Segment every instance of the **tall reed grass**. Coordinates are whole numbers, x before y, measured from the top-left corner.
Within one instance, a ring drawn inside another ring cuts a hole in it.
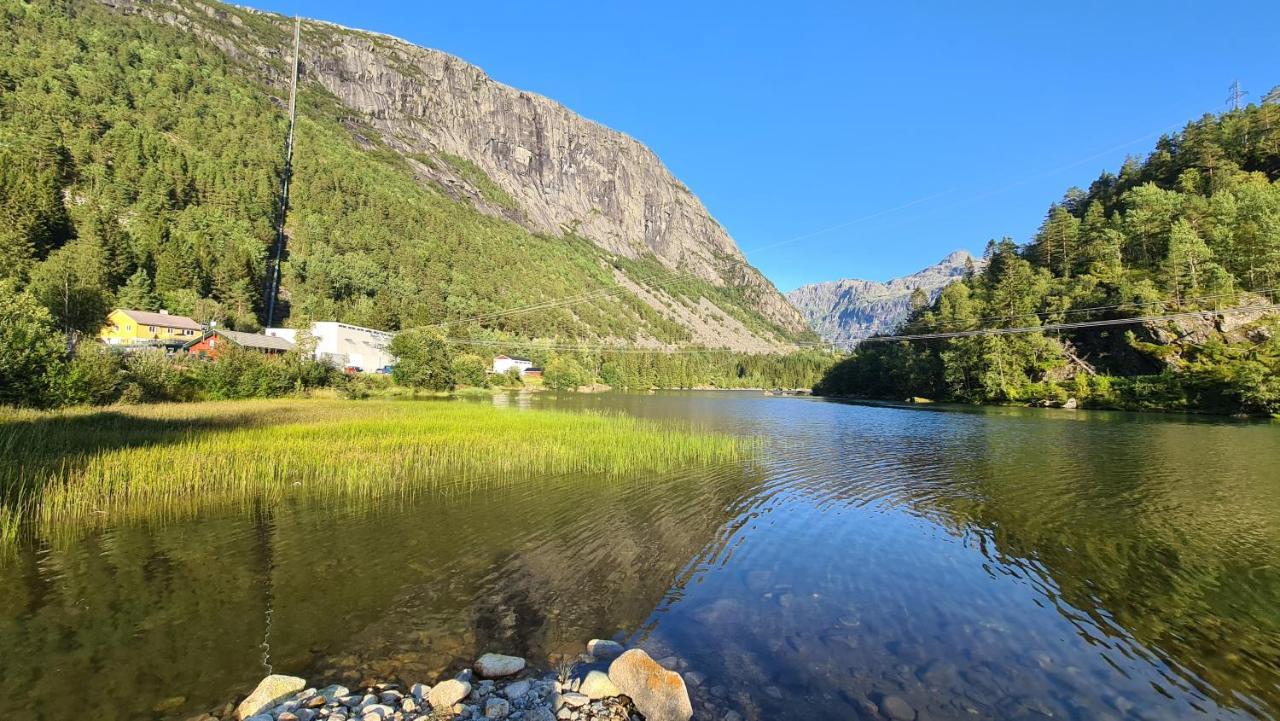
[[[219,507],[276,503],[297,495],[344,504],[390,493],[469,490],[536,479],[539,475],[586,472],[621,478],[666,471],[680,466],[723,463],[746,457],[755,445],[749,440],[617,416],[542,411],[512,411],[474,404],[433,401],[350,401],[301,399],[144,406],[102,411],[10,412],[0,414],[0,499],[0,542],[13,543],[25,522],[42,531],[93,527],[129,519],[173,519],[192,516]]]

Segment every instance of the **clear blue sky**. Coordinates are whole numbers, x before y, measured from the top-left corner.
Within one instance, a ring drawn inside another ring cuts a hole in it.
[[[1223,106],[1231,80],[1238,78],[1254,100],[1279,83],[1280,2],[1269,2],[867,3],[526,2],[450,3],[248,0],[257,7],[386,33],[457,55],[507,84],[542,94],[647,144],[697,194],[755,264],[784,291],[807,282],[848,277],[883,279],[914,271],[961,247],[979,253],[988,238],[1008,235],[1025,242],[1049,205],[1071,185],[1085,186],[1104,169],[1117,169],[1127,153],[1147,154],[1158,134]]]

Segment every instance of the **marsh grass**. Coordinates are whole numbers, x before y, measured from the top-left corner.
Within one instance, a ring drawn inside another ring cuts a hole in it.
[[[0,452],[6,460],[0,468],[0,543],[13,544],[25,523],[41,533],[95,527],[127,520],[181,519],[222,507],[256,507],[298,497],[343,504],[393,493],[464,492],[577,471],[627,479],[689,465],[722,463],[745,458],[754,448],[752,441],[625,417],[545,411],[510,411],[471,403],[294,399],[144,406],[98,411],[0,412]]]

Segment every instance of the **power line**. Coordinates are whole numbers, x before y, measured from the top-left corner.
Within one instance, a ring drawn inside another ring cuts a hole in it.
[[[1230,106],[1232,111],[1239,111],[1241,108],[1242,97],[1249,94],[1242,90],[1239,81],[1235,79],[1229,88],[1230,93],[1227,99],[1227,104]]]
[[[269,273],[267,301],[266,327],[272,327],[280,282],[281,266],[285,243],[285,225],[289,202],[289,191],[292,172],[292,163],[296,117],[296,94],[299,64],[300,34],[300,17],[295,16],[293,39],[294,43],[288,107],[289,115],[289,124],[286,138],[284,164],[281,176],[281,196],[277,219],[275,252]]]
[[[1239,306],[1230,309],[1192,311],[1170,314],[1040,325],[1009,328],[981,329],[961,331],[881,336],[869,336],[858,340],[862,342],[881,342],[941,339],[987,335],[1003,335],[1108,326],[1124,325],[1194,317],[1202,317],[1260,310],[1272,310],[1280,308],[1280,304],[1270,303],[1263,305]]]
[[[463,318],[440,322],[431,327],[447,327],[453,325],[484,322],[529,312],[556,309],[624,293],[630,290],[621,284],[612,288],[601,289],[521,306],[517,306]],[[1168,132],[1178,126],[1170,126],[1111,147],[1068,164],[1028,176],[1022,179],[979,194],[961,203],[945,206],[950,209],[967,205],[1008,190],[1028,181],[1058,173],[1128,146]],[[926,196],[843,223],[771,243],[742,250],[743,255],[796,242],[907,209],[953,193],[956,189],[950,189]],[[702,280],[696,276],[680,277],[669,277],[664,281],[649,286],[650,281],[665,277],[666,273],[655,273],[648,276],[627,279],[643,287],[671,289]]]

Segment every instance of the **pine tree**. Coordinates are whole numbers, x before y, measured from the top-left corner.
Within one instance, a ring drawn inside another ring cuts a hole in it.
[[[121,308],[151,311],[159,310],[160,304],[153,291],[150,277],[144,268],[139,268],[128,280],[122,289],[118,292],[117,303]]]

